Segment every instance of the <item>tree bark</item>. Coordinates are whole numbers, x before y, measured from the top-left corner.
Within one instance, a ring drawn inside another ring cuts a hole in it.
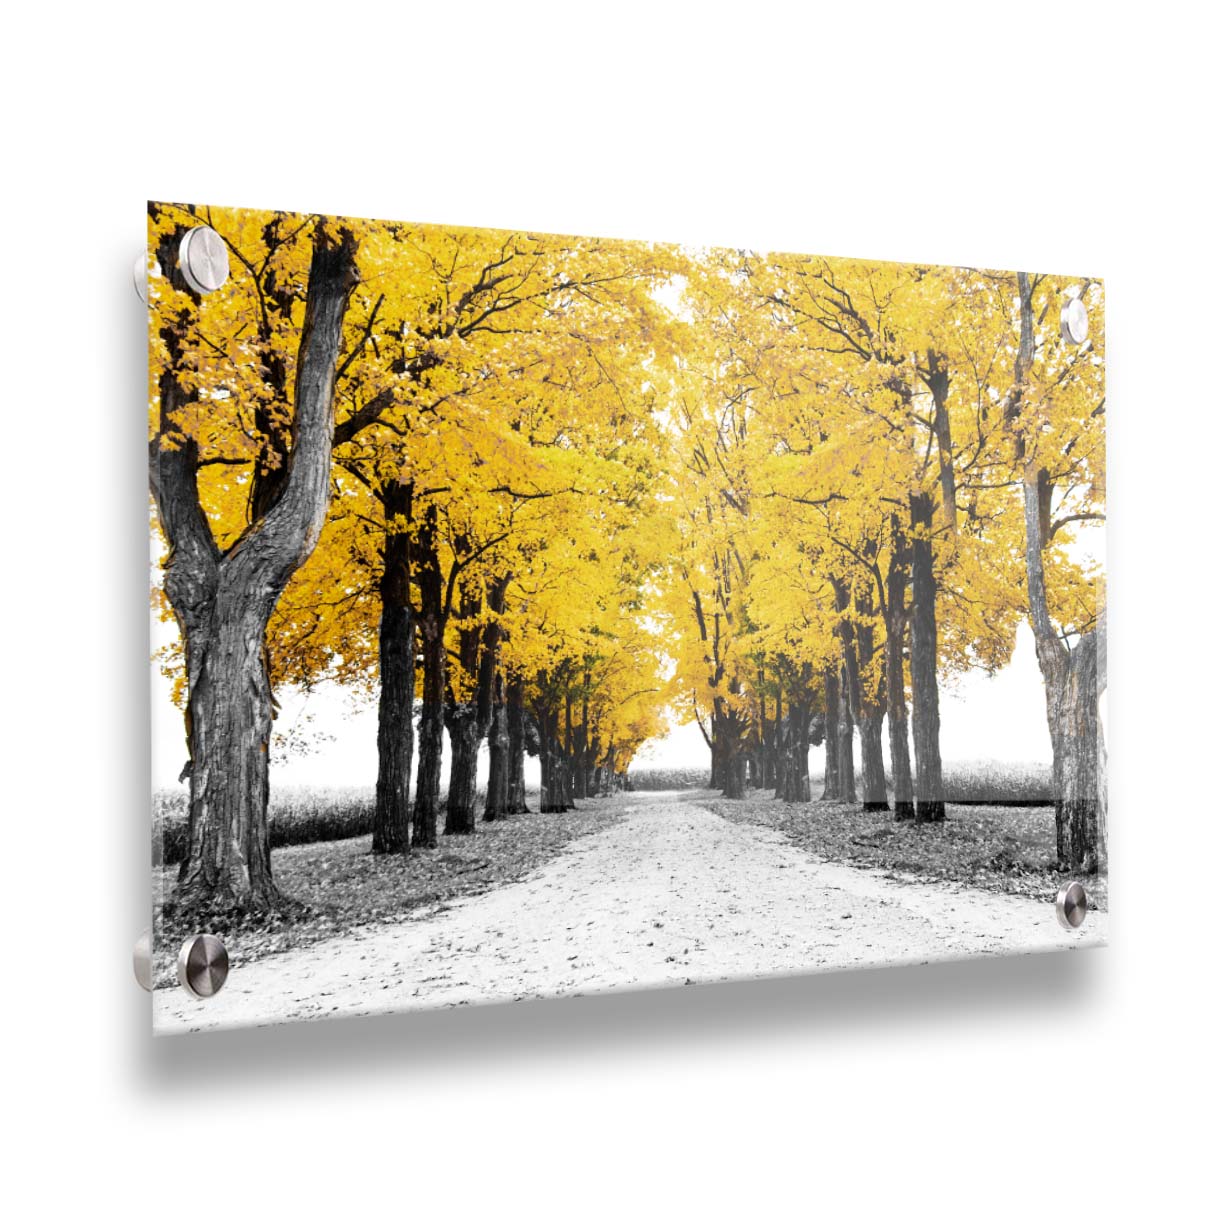
[[[886,587],[887,606],[885,611],[887,711],[888,715],[890,758],[893,779],[895,819],[899,820],[914,819],[913,786],[910,764],[908,722],[905,687],[905,637],[907,621],[905,598],[910,560],[909,543],[905,540],[898,517],[892,517],[892,553],[889,565]]]
[[[764,673],[762,670],[761,681],[760,712],[760,737],[761,741],[759,786],[763,789],[774,789],[776,785],[777,759],[776,726],[769,718],[767,698],[764,683]],[[778,699],[780,704],[781,698],[780,693]]]
[[[825,766],[823,800],[836,800],[840,798],[841,787],[839,767],[839,745],[840,741],[838,671],[831,667],[824,670],[823,695],[825,726]]]
[[[933,503],[929,493],[911,494],[912,550],[911,668],[913,687],[913,725],[916,766],[915,777],[915,818],[918,823],[943,821],[946,816],[940,747],[939,699],[937,678],[938,644],[935,603],[936,591],[932,538]]]
[[[737,800],[746,798],[746,788],[747,757],[745,753],[741,751],[736,753],[728,760],[726,770],[726,780],[723,792],[724,797]]]
[[[181,917],[265,912],[284,903],[273,881],[267,820],[269,744],[273,707],[265,644],[267,623],[285,586],[313,550],[323,526],[329,499],[335,377],[344,317],[356,279],[356,240],[347,231],[334,238],[317,224],[298,351],[287,472],[278,497],[223,556],[218,548],[199,500],[197,445],[181,437],[179,413],[199,401],[189,382],[181,335],[190,323],[188,310],[160,330],[170,360],[159,379],[160,421],[149,451],[149,484],[170,549],[163,588],[181,629],[187,668],[187,728],[190,786],[188,844],[168,910]],[[176,264],[181,229],[165,236],[158,250],[159,262],[174,288],[198,304]]]
[[[507,813],[511,815],[524,814],[530,811],[526,803],[524,769],[525,745],[523,686],[521,679],[513,677],[507,687],[506,713],[508,745],[507,750]]]
[[[483,820],[490,821],[506,819],[508,812],[509,778],[509,745],[510,741],[503,678],[499,672],[495,681],[493,710],[488,733],[489,771]]]
[[[541,789],[539,809],[541,813],[559,813],[567,810],[564,787],[560,745],[558,740],[559,716],[555,708],[554,681],[541,671],[537,680],[538,695],[534,703],[534,712],[539,735],[541,778]]]
[[[857,797],[853,753],[853,727],[848,675],[844,666],[841,670],[838,700],[838,725],[837,746],[839,791],[838,797],[843,803],[857,803]]]
[[[742,799],[746,797],[746,757],[742,722],[738,714],[728,708],[723,698],[716,696],[713,719],[716,735],[715,743],[722,745],[722,796],[731,799]],[[732,692],[738,692],[738,684],[732,683]]]
[[[786,728],[784,735],[785,749],[779,761],[779,781],[781,789],[778,797],[788,803],[808,803],[811,798],[809,759],[811,712],[810,669],[806,664],[801,675],[790,688]]]
[[[479,746],[487,733],[493,716],[494,683],[498,664],[501,635],[500,616],[504,609],[509,577],[504,575],[492,580],[484,597],[491,617],[485,624],[465,628],[460,635],[459,665],[474,688],[466,701],[449,703],[447,722],[452,748],[450,784],[448,790],[445,830],[447,834],[468,835],[476,833],[475,809]],[[464,608],[464,621],[480,613],[480,600],[474,597],[471,608]]]
[[[863,672],[870,664],[876,650],[870,620],[874,612],[871,601],[860,595],[856,600],[856,607],[862,618],[857,630],[845,614],[850,606],[850,590],[843,581],[835,578],[831,580],[835,596],[835,609],[844,614],[838,626],[843,648],[844,674],[849,708],[853,721],[860,733],[864,793],[863,811],[888,810],[886,779],[883,762],[882,741],[883,706]]]
[[[883,756],[882,736],[884,715],[882,708],[877,707],[865,715],[860,726],[864,797],[862,807],[864,811],[888,811],[887,784]]]
[[[418,631],[422,660],[422,705],[419,724],[420,750],[413,813],[412,845],[425,848],[437,846],[437,819],[440,794],[446,691],[445,623],[441,567],[437,552],[437,506],[431,502],[426,508],[413,552],[421,603]]]
[[[1034,446],[1026,451],[1023,435],[1017,432],[1016,453],[1025,460],[1023,483],[1026,581],[1030,620],[1045,688],[1047,720],[1052,745],[1057,859],[1060,870],[1089,874],[1098,871],[1103,859],[1098,699],[1104,682],[1106,648],[1105,610],[1101,608],[1096,623],[1070,651],[1050,619],[1043,555],[1050,540],[1050,503],[1053,490],[1048,472],[1039,463]],[[1025,385],[1035,354],[1032,309],[1032,282],[1026,273],[1017,274],[1021,313],[1021,337],[1015,365],[1015,383],[1009,404],[1009,419],[1018,419]]]
[[[378,765],[372,847],[375,854],[409,852],[412,828],[411,777],[413,754],[413,709],[415,678],[415,650],[413,612],[410,596],[411,567],[408,525],[412,512],[412,483],[393,480],[382,493],[385,537],[383,567],[380,589],[382,608],[379,627],[380,683],[378,715]]]

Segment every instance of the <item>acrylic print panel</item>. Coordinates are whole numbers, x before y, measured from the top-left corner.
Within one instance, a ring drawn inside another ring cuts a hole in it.
[[[148,266],[155,711],[154,1029],[167,1032],[1083,946],[1106,939],[1104,748],[1104,294],[1096,279],[153,203],[149,208]],[[224,989],[200,1001],[175,984],[175,957],[186,938],[216,932],[231,958]],[[1058,925],[1053,898],[1070,879],[1085,883],[1092,907],[1078,930]]]

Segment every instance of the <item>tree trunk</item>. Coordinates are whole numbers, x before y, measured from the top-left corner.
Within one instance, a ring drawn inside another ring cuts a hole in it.
[[[769,718],[767,700],[764,690],[764,678],[762,673],[762,690],[760,700],[760,714],[761,760],[759,785],[763,789],[774,789],[776,785],[777,761],[776,726]]]
[[[1056,824],[1059,860],[1069,872],[1096,874],[1104,858],[1099,802],[1099,671],[1104,665],[1104,627],[1099,621],[1097,628],[1083,635],[1070,653],[1059,701],[1055,747],[1057,762]]]
[[[534,705],[534,711],[538,730],[541,774],[541,789],[539,809],[541,813],[559,813],[567,810],[563,781],[563,771],[558,733],[559,716],[553,706],[552,683],[542,671],[537,680],[539,695]]]
[[[585,799],[589,797],[589,762],[588,758],[589,746],[589,692],[591,680],[588,672],[583,679],[583,687],[581,719],[575,738],[574,779],[573,794],[575,799]]]
[[[862,618],[857,630],[844,614],[840,621],[839,632],[842,641],[847,702],[854,724],[859,727],[863,770],[863,811],[888,810],[887,793],[882,750],[882,726],[883,712],[878,693],[871,691],[871,680],[863,673],[869,668],[875,653],[874,635],[870,625],[874,609],[868,597],[860,595],[856,598],[856,608]],[[850,604],[850,590],[842,580],[832,579],[836,609],[845,614]]]
[[[1039,465],[1035,447],[1026,452],[1024,435],[1017,431],[1016,454],[1026,458],[1023,481],[1026,581],[1030,620],[1045,688],[1047,721],[1052,743],[1057,857],[1059,870],[1081,873],[1096,873],[1102,861],[1099,760],[1099,695],[1105,669],[1106,628],[1104,608],[1099,613],[1096,625],[1069,652],[1050,617],[1044,567],[1044,551],[1050,540],[1050,505],[1053,489],[1047,471]],[[1009,402],[1008,419],[1019,420],[1025,384],[1035,355],[1032,309],[1032,284],[1026,272],[1017,275],[1021,312],[1021,338],[1015,365],[1015,384]]]
[[[238,614],[247,592],[240,590],[232,594],[219,591],[206,644],[188,643],[207,656],[207,664],[190,690],[188,702],[191,795],[187,853],[181,865],[170,908],[177,914],[261,913],[278,907],[281,898],[273,883],[267,821],[268,785],[267,754],[272,722],[272,701],[264,643],[267,615],[259,608]]]
[[[809,770],[809,731],[811,719],[811,700],[809,690],[805,687],[791,690],[789,697],[789,708],[785,733],[785,751],[779,763],[781,791],[779,797],[786,803],[808,803],[811,797]]]
[[[412,511],[412,483],[394,481],[382,491],[385,536],[383,570],[380,586],[382,609],[379,628],[380,676],[378,719],[378,765],[372,847],[375,854],[408,852],[412,831],[411,776],[413,753],[413,708],[415,677],[415,651],[413,613],[410,598],[410,562],[408,525]]]
[[[440,796],[443,741],[445,726],[445,658],[442,626],[439,617],[431,610],[424,614],[418,629],[422,656],[422,704],[419,727],[420,751],[413,814],[412,845],[431,849],[437,845],[437,818]]]
[[[505,819],[508,815],[509,789],[509,745],[510,741],[503,678],[499,673],[496,679],[493,711],[488,732],[489,770],[485,807],[483,815],[484,820],[489,821]]]
[[[839,798],[844,803],[857,803],[857,796],[853,754],[853,725],[850,707],[849,680],[844,666],[841,671],[841,679],[838,698],[838,726],[837,743]]]
[[[793,704],[784,723],[781,716],[781,698],[779,698],[779,715],[776,736],[775,799],[786,800],[788,793],[788,779],[790,775],[790,725],[794,712]]]
[[[506,713],[508,744],[507,751],[507,813],[511,815],[524,814],[530,811],[526,803],[524,769],[525,743],[523,692],[522,681],[516,677],[509,684],[507,690]]]
[[[727,745],[724,733],[720,725],[720,717],[717,711],[711,711],[711,730],[710,741],[711,767],[709,789],[724,790],[726,783],[727,757]]]
[[[827,668],[824,674],[825,760],[824,788],[821,798],[825,800],[836,800],[840,798],[839,746],[840,740],[839,701],[837,669]]]
[[[903,536],[897,516],[892,516],[893,548],[887,578],[887,606],[885,614],[886,648],[885,663],[890,756],[893,781],[895,819],[901,820],[914,819],[913,786],[910,764],[908,722],[905,688],[905,634],[907,619],[905,596],[909,566],[909,547]]]
[[[911,495],[911,519],[914,529],[912,549],[911,671],[913,687],[913,722],[915,757],[915,818],[918,823],[941,821],[946,817],[940,748],[940,723],[937,675],[938,645],[935,604],[936,592],[932,538],[933,503],[930,494],[924,493]]]
[[[883,710],[876,707],[864,717],[860,727],[863,776],[863,811],[888,811],[887,788],[882,746]]]
[[[437,540],[438,511],[436,503],[430,502],[426,507],[413,546],[413,558],[420,598],[420,611],[417,629],[422,661],[422,705],[419,723],[419,756],[413,812],[412,846],[434,848],[437,844],[437,817],[441,786],[441,774],[446,694],[445,615],[442,573]]]
[[[746,797],[746,758],[741,727],[738,716],[727,708],[723,698],[717,696],[712,717],[715,734],[715,743],[721,747],[722,797],[733,799],[742,799]]]
[[[473,686],[465,701],[453,701],[449,706],[447,722],[452,748],[451,773],[447,801],[445,830],[446,834],[469,835],[476,833],[475,809],[479,747],[488,731],[493,715],[494,689],[500,649],[501,631],[500,616],[504,609],[509,577],[503,574],[490,582],[484,598],[491,617],[482,625],[475,624],[461,630],[458,665],[464,676],[464,684]],[[474,596],[461,607],[465,624],[480,614],[481,597]]]
[[[459,718],[452,716],[448,729],[451,747],[451,764],[446,806],[444,832],[449,835],[470,835],[476,833],[475,808],[479,746],[484,734],[474,712],[465,709]]]
[[[725,798],[738,800],[746,798],[747,755],[741,750],[730,757],[726,767],[726,780],[723,794]]]
[[[333,237],[321,223],[316,229],[297,356],[288,465],[277,497],[222,556],[199,501],[197,443],[182,438],[180,412],[198,402],[199,393],[190,382],[181,336],[192,320],[186,308],[160,331],[169,362],[159,378],[160,420],[149,450],[149,483],[170,549],[163,588],[181,629],[187,670],[187,721],[190,788],[187,849],[168,911],[202,921],[210,915],[266,912],[284,903],[273,882],[267,820],[269,743],[273,711],[265,642],[267,623],[285,586],[313,550],[323,526],[329,499],[336,367],[347,300],[357,280],[356,240],[346,230]],[[175,256],[182,229],[164,236],[157,255],[164,274],[188,302],[199,303],[178,268]]]

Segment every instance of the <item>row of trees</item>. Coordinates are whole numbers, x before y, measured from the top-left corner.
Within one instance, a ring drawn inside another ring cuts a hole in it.
[[[824,797],[857,802],[853,742],[858,731],[864,808],[887,808],[884,726],[897,816],[924,822],[944,820],[938,679],[974,665],[993,670],[1011,658],[1018,621],[1028,615],[1044,680],[1053,757],[1058,860],[1071,869],[1095,871],[1102,852],[1097,696],[1103,684],[1104,608],[1099,576],[1074,546],[1078,526],[1104,517],[1103,297],[1099,283],[970,270],[723,251],[691,271],[685,299],[697,341],[683,352],[671,412],[681,458],[674,472],[682,542],[669,599],[682,683],[711,750],[711,784],[739,798],[749,780],[792,802],[809,799],[809,743],[826,742]],[[1079,296],[1088,308],[1093,331],[1082,345],[1062,339],[1059,316],[1068,296]]]
[[[493,820],[524,808],[523,755],[529,733],[542,760],[544,810],[560,809],[624,769],[639,744],[661,730],[660,646],[643,617],[643,577],[653,570],[656,488],[665,454],[647,369],[670,320],[651,294],[673,272],[670,252],[639,245],[151,204],[151,488],[166,544],[163,595],[180,628],[181,649],[169,661],[186,714],[191,840],[172,903],[180,912],[270,909],[278,904],[267,839],[268,757],[277,686],[332,681],[377,687],[379,715],[374,850],[394,853],[438,841],[444,736],[452,748],[443,829],[463,834],[476,828],[477,748],[487,739],[492,760],[483,816]],[[177,271],[176,251],[183,232],[201,223],[213,226],[229,247],[233,274],[223,290],[200,298]]]
[[[1009,658],[1017,618],[1029,612],[1046,681],[1059,792],[1060,855],[1086,865],[1096,852],[1096,774],[1080,747],[1095,736],[1088,681],[1099,635],[1092,581],[1062,547],[1077,523],[1101,513],[1103,448],[1100,336],[1076,349],[1057,338],[1058,286],[1046,279],[552,237],[150,204],[150,484],[166,551],[162,594],[181,631],[169,663],[186,716],[191,838],[172,904],[183,913],[276,907],[267,832],[268,762],[277,687],[330,681],[377,690],[379,718],[374,850],[406,851],[475,826],[478,748],[489,746],[485,819],[523,810],[523,751],[540,753],[543,810],[561,809],[621,773],[670,710],[697,719],[711,746],[712,781],[741,796],[749,774],[790,801],[808,798],[807,751],[814,732],[829,736],[826,794],[853,798],[853,729],[860,731],[866,804],[887,804],[881,738],[885,712],[898,815],[941,817],[937,678],[941,671]],[[218,293],[195,295],[175,265],[181,234],[199,223],[213,226],[230,249],[232,277]],[[449,785],[442,782],[443,739],[450,738]],[[1095,306],[1099,286],[1077,286]]]

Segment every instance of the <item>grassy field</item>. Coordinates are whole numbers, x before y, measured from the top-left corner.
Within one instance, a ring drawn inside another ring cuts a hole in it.
[[[943,770],[947,801],[963,804],[999,804],[1048,805],[1052,800],[1049,764],[1016,762],[978,761],[945,762]],[[638,791],[663,791],[706,788],[709,781],[709,768],[685,767],[681,768],[655,768],[631,770],[629,779],[632,789]],[[813,778],[814,789],[818,787],[818,777]],[[858,785],[861,794],[862,780],[859,774]]]
[[[269,806],[269,829],[272,849],[357,837],[371,834],[374,808],[374,789],[366,787],[298,787],[272,791]],[[155,855],[160,842],[162,863],[168,865],[180,862],[186,851],[188,794],[186,786],[156,791],[153,797],[153,832]]]
[[[481,893],[517,879],[560,853],[574,840],[619,823],[624,811],[624,800],[614,797],[583,801],[583,809],[561,814],[525,814],[502,821],[480,824],[474,837],[445,837],[437,850],[412,852],[409,856],[373,856],[368,835],[301,845],[282,845],[273,851],[274,877],[280,889],[305,907],[300,917],[269,919],[223,930],[227,947],[234,965],[314,943],[365,925],[398,922],[418,914],[433,913],[456,898]],[[168,954],[154,967],[157,985],[171,985],[175,980],[173,954],[192,930],[162,926],[154,945]],[[175,881],[176,868],[167,866],[155,871],[155,895],[167,897]],[[300,796],[283,810],[310,812],[310,808]],[[323,795],[314,791],[314,797],[322,809]]]
[[[702,805],[734,822],[750,823],[776,830],[793,842],[826,859],[879,869],[899,880],[954,881],[995,891],[1052,900],[1067,876],[1056,869],[1053,808],[949,804],[946,822],[916,826],[911,822],[897,822],[891,812],[862,812],[861,807],[829,802],[788,805],[753,792],[746,801],[725,800],[712,791],[699,796]],[[1104,875],[1086,886],[1095,906],[1107,910],[1107,882]]]

